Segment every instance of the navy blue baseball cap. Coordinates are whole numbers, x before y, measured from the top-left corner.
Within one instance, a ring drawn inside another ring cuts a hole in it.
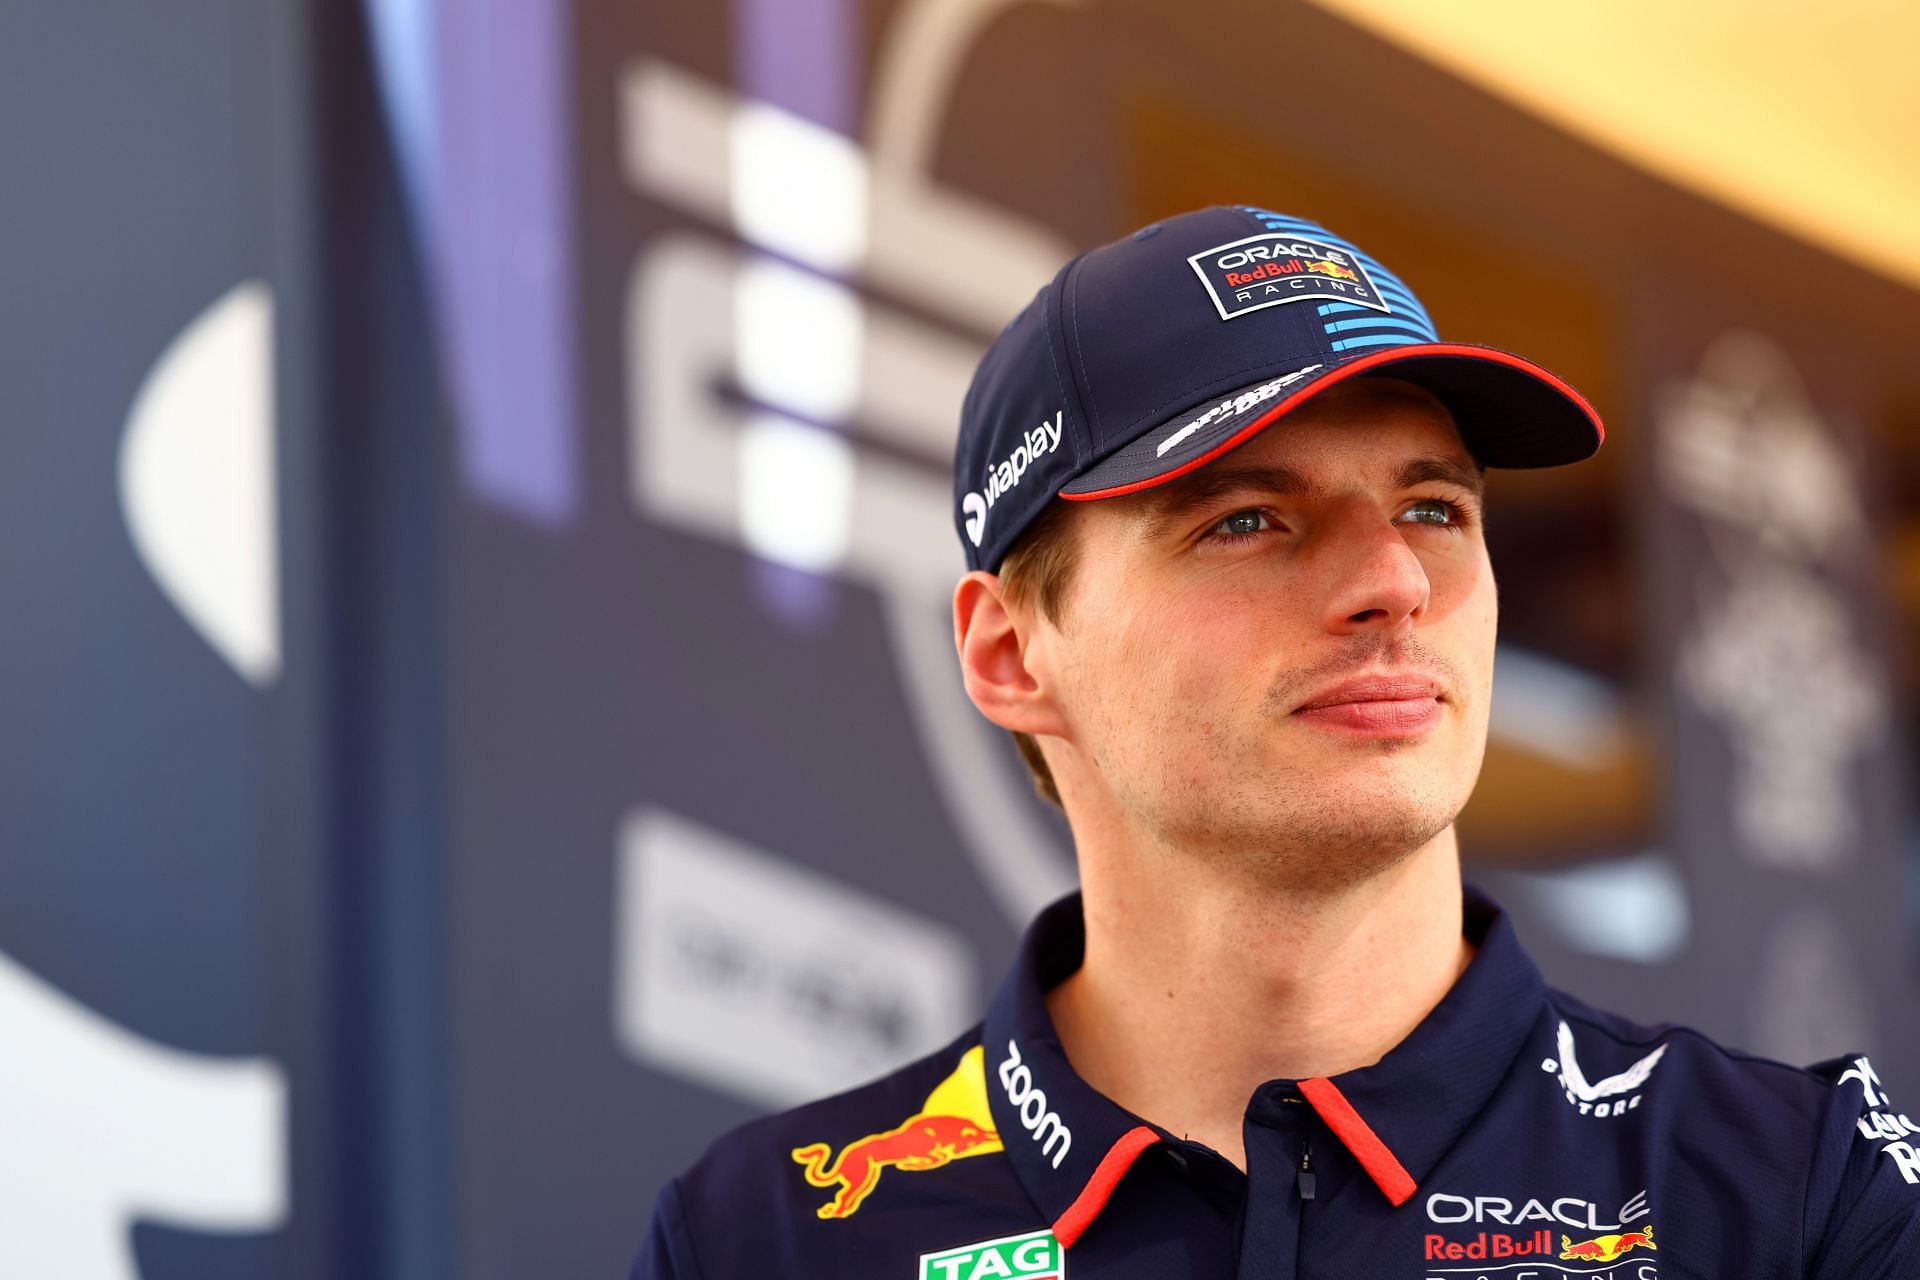
[[[1590,457],[1602,443],[1604,427],[1595,409],[1566,382],[1526,359],[1488,346],[1441,341],[1416,295],[1372,257],[1314,223],[1248,206],[1216,206],[1167,219],[1070,260],[998,336],[981,360],[963,403],[955,464],[956,519],[970,568],[995,570],[1020,534],[1053,499],[1096,500],[1150,489],[1204,466],[1247,440],[1317,393],[1353,376],[1389,376],[1423,386],[1449,409],[1470,452],[1484,465],[1513,468],[1552,467]]]

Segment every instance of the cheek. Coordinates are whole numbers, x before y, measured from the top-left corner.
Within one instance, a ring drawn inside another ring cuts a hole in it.
[[[1134,723],[1123,732],[1151,731],[1164,768],[1207,770],[1209,762],[1230,757],[1239,738],[1253,729],[1248,711],[1259,706],[1274,682],[1285,639],[1270,601],[1263,606],[1255,595],[1233,600],[1213,593],[1203,597],[1169,595],[1140,615],[1128,640],[1127,669],[1132,675]]]
[[[1483,552],[1481,558],[1480,571],[1475,580],[1471,596],[1471,609],[1473,613],[1476,629],[1485,636],[1489,666],[1492,660],[1492,649],[1497,631],[1498,613],[1498,599],[1497,586],[1491,567]]]
[[[1484,650],[1486,664],[1490,667],[1497,630],[1498,602],[1491,576],[1487,575],[1479,580],[1468,595],[1460,611],[1464,627],[1475,636]]]
[[[1164,600],[1157,600],[1118,619],[1111,635],[1107,673],[1113,688],[1124,696],[1115,700],[1128,703],[1140,711],[1166,698],[1190,696],[1194,674],[1189,655],[1206,647],[1207,637],[1188,615],[1169,607]]]
[[[1491,634],[1497,622],[1497,593],[1490,563],[1483,547],[1476,547],[1470,555],[1430,562],[1427,567],[1432,591],[1429,607],[1432,621],[1444,621],[1471,631]]]
[[[1128,608],[1110,607],[1090,611],[1072,639],[1076,656],[1072,679],[1075,701],[1083,711],[1107,722],[1101,736],[1163,736],[1176,731],[1181,722],[1207,718],[1206,704],[1220,696],[1223,683],[1222,657],[1234,641],[1224,633],[1217,612],[1196,608],[1167,593],[1141,593]],[[1126,600],[1117,590],[1110,600]]]
[[[1457,657],[1471,686],[1480,718],[1484,720],[1490,700],[1497,638],[1498,608],[1497,592],[1490,568],[1486,567],[1483,559],[1481,571],[1461,587],[1460,598],[1453,615],[1453,622],[1462,640]]]
[[[1422,629],[1430,641],[1441,648],[1462,683],[1461,693],[1476,718],[1484,718],[1489,703],[1497,633],[1498,603],[1494,579],[1483,549],[1457,561],[1428,562],[1432,588],[1426,625]]]
[[[1271,604],[1263,608],[1253,593],[1241,599],[1215,593],[1154,591],[1128,619],[1121,643],[1130,669],[1155,675],[1164,687],[1178,685],[1183,692],[1219,686],[1220,680],[1231,679],[1233,663],[1273,642]]]

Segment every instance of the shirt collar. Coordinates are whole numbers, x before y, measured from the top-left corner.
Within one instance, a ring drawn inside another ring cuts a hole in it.
[[[1403,1203],[1487,1104],[1520,1051],[1546,1000],[1546,985],[1501,908],[1473,886],[1465,886],[1464,933],[1478,945],[1475,957],[1447,995],[1401,1043],[1372,1066],[1298,1084],[1304,1095],[1395,1205]],[[1078,968],[1085,948],[1080,894],[1075,893],[1042,911],[1024,936],[1015,965],[997,994],[984,1021],[983,1038],[989,1102],[1006,1154],[1027,1192],[1068,1247],[1093,1220],[1140,1152],[1171,1136],[1117,1105],[1080,1079],[1066,1058],[1045,1003],[1044,992]]]
[[[1044,999],[1044,992],[1079,968],[1085,948],[1081,896],[1076,892],[1042,911],[1024,935],[1014,967],[1002,985],[984,1020],[983,1039],[989,1103],[1003,1146],[1023,1186],[1066,1247],[1090,1224],[1135,1157],[1166,1136],[1087,1085],[1069,1065]]]
[[[1521,945],[1505,912],[1480,890],[1464,885],[1464,934],[1478,945],[1474,958],[1451,989],[1406,1038],[1375,1064],[1316,1081],[1299,1081],[1303,1093],[1395,1205],[1404,1202],[1483,1111],[1508,1073],[1547,1004],[1547,985],[1534,962]],[[1369,1133],[1391,1160],[1363,1149]],[[1403,1172],[1406,1181],[1394,1185],[1393,1164]],[[1358,1117],[1358,1127],[1340,1114],[1345,1110]]]

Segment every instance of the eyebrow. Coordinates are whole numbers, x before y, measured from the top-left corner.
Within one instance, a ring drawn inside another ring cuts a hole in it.
[[[1460,458],[1434,455],[1413,459],[1403,466],[1395,478],[1399,488],[1411,488],[1429,482],[1449,483],[1467,491],[1477,498],[1484,498],[1484,475],[1482,469]]]
[[[1326,488],[1291,468],[1280,466],[1227,466],[1217,464],[1156,491],[1145,531],[1151,539],[1161,536],[1186,515],[1228,497],[1250,492],[1315,500],[1327,496]],[[1394,473],[1394,487],[1404,489],[1439,481],[1463,489],[1479,500],[1484,499],[1484,477],[1476,466],[1464,459],[1437,455],[1427,455],[1408,460]]]

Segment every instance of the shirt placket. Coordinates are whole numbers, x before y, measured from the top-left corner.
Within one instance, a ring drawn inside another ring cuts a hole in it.
[[[1238,1280],[1294,1280],[1302,1274],[1300,1250],[1306,1215],[1314,1211],[1320,1180],[1314,1163],[1323,1157],[1329,1139],[1308,1106],[1290,1087],[1270,1083],[1257,1093],[1243,1124],[1247,1177],[1247,1199],[1243,1218],[1238,1271]]]

